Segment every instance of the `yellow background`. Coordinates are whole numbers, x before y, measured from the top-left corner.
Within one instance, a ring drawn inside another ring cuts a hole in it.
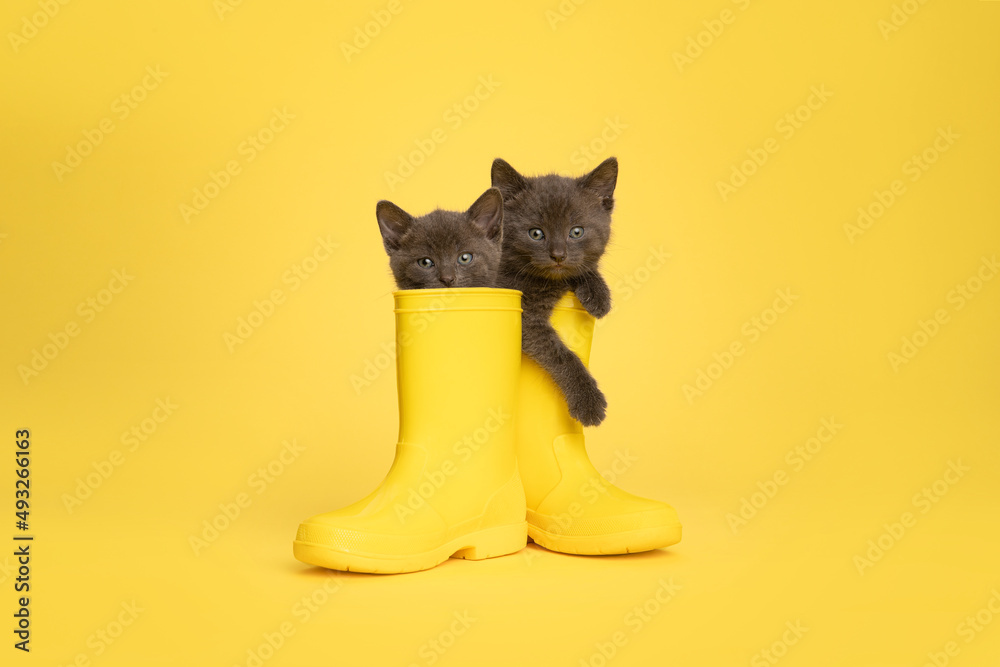
[[[1000,588],[998,409],[1000,280],[987,281],[961,309],[949,294],[999,251],[1000,1],[925,2],[846,2],[443,2],[405,0],[362,49],[344,52],[388,2],[243,2],[225,11],[211,1],[154,3],[13,1],[1,11],[0,84],[3,131],[0,149],[0,307],[4,317],[0,370],[0,431],[32,430],[32,653],[12,649],[13,556],[2,557],[4,664],[250,664],[266,633],[293,630],[266,665],[661,664],[770,664],[759,652],[776,644],[782,665],[921,665],[952,640],[959,651],[948,664],[979,667],[1000,661],[1000,620],[969,636],[958,631]],[[301,518],[350,503],[373,489],[390,466],[396,429],[395,381],[382,348],[393,340],[392,284],[374,217],[375,201],[386,197],[417,215],[438,206],[464,210],[489,184],[489,161],[500,155],[525,172],[583,173],[611,154],[621,161],[613,242],[603,263],[617,306],[597,330],[591,366],[611,401],[606,423],[586,433],[598,469],[631,456],[618,485],[677,506],[685,539],[669,551],[606,558],[570,557],[530,547],[519,555],[484,562],[450,561],[432,571],[402,576],[327,575],[291,559],[291,540]],[[853,244],[844,229],[898,178],[907,189]],[[242,492],[251,500],[229,527],[197,555],[189,540]],[[779,149],[724,201],[717,184],[770,138]],[[785,459],[831,417],[844,427],[799,471]],[[948,320],[907,363],[894,368],[889,357],[941,308]],[[80,331],[27,383],[18,370],[72,321]],[[241,345],[225,339],[275,289],[284,301]],[[950,460],[970,469],[926,513],[913,496],[943,477]],[[906,511],[917,519],[870,568],[855,562]],[[120,466],[70,513],[64,499],[117,450]],[[788,481],[734,532],[729,518],[780,470]],[[103,123],[114,128],[61,180],[52,166]],[[903,169],[949,128],[959,136],[916,182]],[[153,416],[159,398],[179,406],[132,452],[120,438]],[[181,212],[231,160],[239,170],[197,216]],[[752,342],[746,331],[786,288],[799,298]],[[443,139],[400,184],[385,178],[436,131]],[[304,450],[262,489],[256,475],[292,440]],[[276,110],[292,117],[251,160],[246,138],[268,127]],[[4,534],[13,534],[13,461],[7,456],[2,508]],[[99,638],[133,601],[143,610],[110,645]],[[709,366],[736,341],[745,349],[722,374]],[[719,376],[702,396],[684,396],[702,370]],[[788,138],[777,123],[796,111],[808,119]],[[627,615],[643,604],[656,611],[636,632]],[[662,579],[682,588],[667,604],[653,597]],[[338,246],[325,261],[310,262],[319,237]],[[810,629],[783,653],[786,622]],[[477,619],[461,636],[450,636],[455,612]],[[133,277],[118,294],[101,293],[122,269]],[[620,630],[627,641],[607,660],[599,649]],[[86,299],[113,299],[88,322]],[[298,284],[285,273],[305,264],[316,270]],[[121,100],[146,79],[128,116]],[[832,95],[807,111],[812,86]],[[300,600],[311,596],[326,603],[305,614]],[[427,642],[455,643],[440,655]]]

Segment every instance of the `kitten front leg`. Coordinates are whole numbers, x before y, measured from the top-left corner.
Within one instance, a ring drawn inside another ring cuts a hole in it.
[[[523,350],[547,372],[564,395],[571,416],[586,426],[594,426],[600,424],[606,416],[607,400],[599,388],[597,382],[577,355],[565,345],[555,330],[546,321],[536,323],[525,323],[522,333]]]
[[[597,271],[583,275],[572,283],[572,287],[575,294],[587,311],[596,318],[601,318],[608,314],[611,308],[611,295],[610,288]]]

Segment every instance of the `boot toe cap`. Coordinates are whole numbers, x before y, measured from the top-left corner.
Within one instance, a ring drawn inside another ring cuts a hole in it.
[[[548,549],[565,553],[596,555],[632,553],[667,547],[677,543],[681,538],[681,526],[675,509],[666,503],[634,497],[634,502],[606,502],[587,507],[576,516],[566,513],[552,515],[528,510],[529,532],[533,540]]]

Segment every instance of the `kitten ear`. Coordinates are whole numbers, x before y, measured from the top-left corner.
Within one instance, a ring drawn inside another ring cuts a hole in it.
[[[498,243],[502,241],[503,199],[499,188],[493,187],[484,192],[468,210],[467,215],[478,228],[483,231],[488,239]]]
[[[609,211],[614,207],[613,195],[616,185],[618,173],[618,163],[616,157],[610,157],[604,161],[591,172],[577,179],[578,184],[582,187],[593,191],[601,197],[604,208]]]
[[[383,200],[377,203],[376,216],[386,252],[390,254],[399,248],[400,241],[413,221],[413,217],[391,202]]]
[[[504,197],[510,198],[528,186],[527,180],[508,163],[502,159],[497,158],[492,162],[491,175],[491,183],[493,187],[499,189]]]

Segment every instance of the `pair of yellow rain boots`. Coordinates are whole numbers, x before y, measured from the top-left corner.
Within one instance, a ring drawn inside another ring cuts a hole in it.
[[[463,288],[440,290],[407,290],[395,292],[399,437],[392,466],[379,487],[367,497],[345,508],[311,517],[299,526],[292,550],[301,562],[338,570],[375,573],[399,573],[430,569],[451,557],[477,560],[514,553],[525,547],[527,537],[549,550],[574,554],[618,554],[666,547],[681,540],[681,526],[671,505],[630,495],[605,480],[588,460],[581,424],[570,417],[564,398],[545,371],[521,353],[521,292],[503,289]],[[564,341],[587,365],[595,321],[571,293],[558,303],[550,320]]]

